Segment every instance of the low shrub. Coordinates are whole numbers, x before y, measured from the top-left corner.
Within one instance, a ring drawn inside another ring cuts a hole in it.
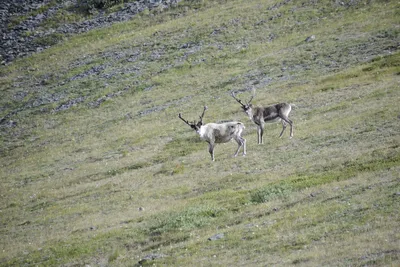
[[[124,2],[124,0],[78,0],[78,4],[80,7],[81,8],[87,12],[89,12],[94,9],[107,9],[115,5],[116,5],[120,4]]]
[[[58,43],[62,40],[63,40],[63,35],[59,33],[53,33],[42,37],[40,37],[34,40],[35,43],[42,46],[50,46],[54,45]]]
[[[283,197],[287,195],[291,192],[292,192],[292,188],[289,185],[285,184],[276,184],[274,185],[270,185],[263,188],[257,190],[251,193],[250,198],[251,202],[256,203],[264,203],[273,199],[275,199],[279,197]]]
[[[155,233],[160,233],[172,231],[177,230],[188,230],[201,227],[209,224],[213,219],[222,215],[225,209],[211,206],[200,206],[198,207],[190,207],[184,210],[176,212],[167,213],[157,216],[153,220],[154,224],[149,227],[149,231],[154,234]]]

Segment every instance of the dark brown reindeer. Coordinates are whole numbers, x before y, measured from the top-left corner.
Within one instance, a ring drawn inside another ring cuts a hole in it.
[[[245,104],[241,103],[243,102],[235,96],[235,92],[232,92],[231,95],[241,106],[244,111],[249,117],[257,126],[258,140],[258,144],[263,144],[263,134],[265,123],[272,123],[281,121],[283,127],[282,131],[278,137],[282,137],[288,123],[290,126],[290,138],[294,137],[293,136],[293,123],[288,117],[291,110],[291,105],[286,103],[281,103],[270,106],[264,107],[255,107],[250,103],[254,97],[254,91],[249,101]]]
[[[245,127],[244,127],[243,123],[235,121],[231,122],[217,123],[210,123],[203,125],[203,117],[208,106],[205,106],[199,122],[193,121],[195,122],[191,123],[186,120],[182,118],[181,113],[177,116],[182,120],[194,130],[198,133],[201,139],[206,141],[209,145],[209,152],[211,156],[212,161],[215,161],[214,154],[214,150],[215,144],[220,143],[225,143],[233,139],[238,143],[238,147],[234,156],[236,157],[241,147],[243,146],[243,156],[246,155],[246,141],[241,135],[241,134]]]

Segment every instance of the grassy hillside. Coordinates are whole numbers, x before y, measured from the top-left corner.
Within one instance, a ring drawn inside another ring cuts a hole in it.
[[[233,0],[229,1],[190,1],[164,12],[154,11],[142,14],[131,21],[73,37],[45,51],[0,68],[0,195],[0,266],[133,266],[137,265],[178,266],[394,266],[400,265],[400,113],[399,108],[400,90],[400,8],[398,1],[319,1]],[[176,116],[180,112],[189,120],[197,119],[206,104],[209,108],[203,121],[240,120],[246,125],[247,157],[232,158],[237,143],[218,144],[215,151],[216,162],[211,162],[206,143]],[[256,94],[253,103],[259,105],[287,102],[295,105],[290,117],[294,122],[294,139],[288,139],[288,130],[280,140],[281,124],[266,125],[263,145],[257,145],[256,129],[229,93],[235,90],[243,101],[250,98],[254,86]]]

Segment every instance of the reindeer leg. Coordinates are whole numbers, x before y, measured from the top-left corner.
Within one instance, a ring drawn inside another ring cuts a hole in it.
[[[247,155],[246,154],[246,139],[242,137],[241,138],[243,145],[243,156]]]
[[[238,147],[234,155],[235,158],[237,156],[240,149],[242,145],[241,141],[239,139],[235,138],[236,143],[237,141]]]
[[[263,121],[259,126],[259,140],[258,144],[263,144],[263,137],[264,127],[265,123]]]
[[[237,156],[239,151],[242,146],[244,147],[243,154],[244,157],[246,154],[246,143],[245,145],[246,140],[243,138],[239,136],[237,137],[236,137],[233,139],[237,142],[238,146],[238,147],[235,154],[234,155],[235,158]]]
[[[290,126],[290,138],[294,137],[293,136],[293,121],[292,121],[286,116],[282,114],[281,113],[280,117],[282,120],[283,121],[289,124]]]
[[[214,144],[213,143],[209,143],[209,152],[211,156],[212,161],[215,161],[214,154]]]
[[[279,136],[279,138],[281,138],[285,130],[287,125],[285,121],[283,120],[281,120],[283,128]]]

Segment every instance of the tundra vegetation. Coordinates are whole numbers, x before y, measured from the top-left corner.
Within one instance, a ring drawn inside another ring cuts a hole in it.
[[[63,39],[60,43],[44,51],[0,67],[0,196],[0,266],[127,266],[144,265],[173,266],[398,266],[400,262],[400,146],[399,80],[400,70],[399,38],[400,26],[399,2],[379,0],[363,1],[291,1],[285,0],[182,1],[176,8],[146,12],[129,21]],[[196,107],[209,105],[208,121],[232,120],[245,122],[244,139],[257,140],[256,125],[249,121],[229,93],[254,86],[257,91],[257,104],[294,103],[296,107],[290,114],[297,134],[291,139],[277,137],[281,124],[266,124],[263,145],[247,142],[247,157],[231,157],[232,144],[219,145],[216,155],[218,161],[212,163],[204,149],[204,142],[185,127],[176,115],[183,110],[188,118],[199,116]]]

